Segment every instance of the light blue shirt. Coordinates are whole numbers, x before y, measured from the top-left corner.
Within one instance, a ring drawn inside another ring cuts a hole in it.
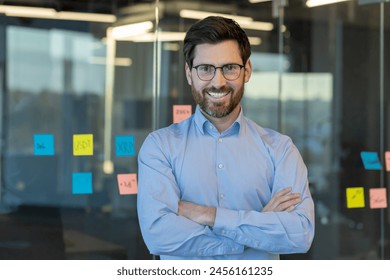
[[[145,140],[139,153],[138,208],[138,214],[141,230],[145,243],[152,254],[160,255],[161,259],[279,259],[279,254],[308,252],[314,236],[314,205],[308,186],[308,176],[306,167],[296,147],[290,138],[275,131],[263,128],[245,117],[242,112],[229,129],[221,133],[206,119],[197,106],[195,114],[186,120],[151,133]],[[216,207],[216,219],[213,227],[203,226],[177,214],[180,199],[202,205]],[[302,201],[293,212],[262,212],[263,208],[277,192],[289,186],[296,192],[301,194]]]

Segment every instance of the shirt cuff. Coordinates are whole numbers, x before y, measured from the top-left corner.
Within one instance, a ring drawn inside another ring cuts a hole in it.
[[[213,227],[213,231],[218,234],[227,236],[231,238],[235,238],[231,235],[235,232],[235,230],[239,225],[239,213],[238,211],[222,208],[217,208],[215,222]],[[229,232],[231,234],[226,234]]]

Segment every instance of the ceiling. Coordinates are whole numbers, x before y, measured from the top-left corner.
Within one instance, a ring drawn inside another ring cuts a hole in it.
[[[117,0],[113,1],[105,0],[0,0],[0,4],[7,5],[27,6],[38,7],[53,8],[59,11],[86,12],[96,13],[115,14],[122,8],[132,4],[140,3],[155,2],[152,0]]]
[[[138,11],[135,7],[144,6],[143,11],[145,13],[145,6],[151,13],[156,2],[163,3],[172,10],[176,10],[180,7],[187,5],[198,8],[198,10],[207,10],[213,12],[226,12],[230,14],[243,12],[245,14],[257,20],[268,20],[276,17],[272,15],[272,6],[271,2],[252,4],[247,0],[200,0],[194,1],[188,0],[0,0],[0,4],[52,8],[62,11],[97,13],[120,15],[130,15],[134,11]],[[368,26],[376,29],[380,25],[378,4],[360,6],[357,0],[331,5],[324,6],[319,9],[310,9],[304,6],[305,0],[286,0],[288,4],[288,10],[284,13],[290,19],[302,21],[309,20],[330,22],[331,20],[340,19],[346,24],[357,26]],[[385,5],[385,28],[390,29],[390,12],[390,3]],[[148,4],[150,5],[139,5],[141,4]]]

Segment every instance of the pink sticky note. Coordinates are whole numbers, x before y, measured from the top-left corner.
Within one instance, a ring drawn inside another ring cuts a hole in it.
[[[370,198],[370,208],[387,208],[387,203],[386,188],[372,188],[369,190]]]
[[[117,177],[118,185],[120,194],[123,195],[137,194],[138,190],[137,182],[137,178],[136,174],[118,174]]]
[[[385,154],[386,170],[386,171],[390,171],[390,151],[386,151]]]
[[[186,119],[192,115],[192,106],[190,105],[173,105],[173,123],[177,123],[182,121]]]

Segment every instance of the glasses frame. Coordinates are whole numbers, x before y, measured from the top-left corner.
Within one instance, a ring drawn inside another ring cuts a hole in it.
[[[228,63],[230,64],[226,64],[219,67],[209,64],[200,64],[191,68],[195,68],[198,78],[203,81],[211,81],[215,76],[217,69],[221,69],[222,74],[225,79],[229,81],[233,81],[238,79],[241,75],[241,71],[243,67],[245,70],[245,66],[240,64],[234,63]],[[233,79],[230,79],[225,76],[225,72],[223,70],[224,66],[225,67],[231,65],[233,65],[241,67],[239,73],[237,77]],[[204,79],[200,78],[198,71],[198,67],[200,67],[201,66],[207,66],[214,67],[214,72],[211,78],[209,79]]]

